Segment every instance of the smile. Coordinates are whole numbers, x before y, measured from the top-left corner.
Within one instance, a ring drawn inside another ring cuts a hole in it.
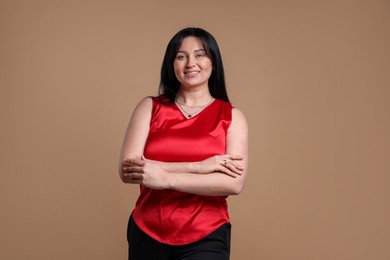
[[[192,76],[196,75],[200,73],[199,71],[188,71],[183,73],[188,76]]]

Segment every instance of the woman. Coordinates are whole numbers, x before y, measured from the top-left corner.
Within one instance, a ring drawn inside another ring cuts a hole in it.
[[[230,253],[230,223],[226,200],[227,196],[239,194],[243,189],[247,176],[248,154],[248,140],[247,125],[244,115],[230,104],[226,91],[223,66],[218,46],[213,36],[201,28],[187,28],[180,31],[172,38],[167,47],[161,71],[160,96],[143,99],[134,110],[124,140],[120,158],[120,176],[123,182],[140,185],[140,194],[130,218],[128,227],[129,259],[134,260],[162,259],[176,260],[197,259],[228,260]]]

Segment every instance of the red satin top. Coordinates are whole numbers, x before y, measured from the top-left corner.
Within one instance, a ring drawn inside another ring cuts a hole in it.
[[[144,153],[145,157],[149,159],[167,162],[191,162],[200,161],[215,155],[222,155],[226,153],[226,134],[232,118],[232,105],[216,98],[212,103],[197,115],[189,119],[184,116],[175,103],[167,105],[158,102],[159,98],[153,98],[153,105],[149,136],[146,142]],[[132,214],[135,222],[139,228],[153,238],[163,243],[174,245],[182,245],[199,240],[211,233],[223,224],[230,221],[227,206],[226,196],[203,196],[172,190],[156,190],[140,186],[140,194]]]

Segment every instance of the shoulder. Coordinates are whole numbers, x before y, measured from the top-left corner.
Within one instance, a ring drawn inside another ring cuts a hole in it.
[[[162,94],[158,96],[148,97],[151,98],[153,102],[165,105],[169,105],[173,102],[170,99],[163,94]]]
[[[217,98],[218,99],[215,99],[216,102],[220,104],[220,105],[228,108],[232,108],[233,107],[231,103]]]
[[[137,119],[144,118],[148,118],[151,113],[151,112],[153,109],[153,103],[152,98],[148,97],[145,97],[137,104],[133,112],[132,117],[132,118]]]
[[[141,100],[138,105],[141,106],[151,106],[151,105],[156,103],[159,104],[168,105],[172,103],[168,98],[163,95],[158,95],[160,96],[148,96]]]
[[[136,109],[137,110],[151,109],[152,107],[153,101],[151,97],[146,97],[144,98],[137,104]]]
[[[239,119],[240,120],[246,120],[245,117],[244,113],[239,109],[235,107],[232,107],[232,116]]]
[[[238,129],[242,131],[247,129],[248,127],[246,118],[243,112],[237,108],[233,107],[232,110],[232,119],[231,126],[230,128],[234,129]]]
[[[148,96],[141,100],[136,107],[134,111],[134,113],[141,114],[150,116],[154,115],[156,111],[160,111],[160,109],[171,106],[174,104],[168,98],[163,95],[158,95],[160,96]]]
[[[247,124],[245,115],[244,114],[242,111],[235,107],[229,102],[218,99],[215,100],[218,102],[219,102],[220,106],[226,115],[228,115],[229,120],[231,121],[231,125],[233,124],[234,126],[238,125],[240,127],[246,127]],[[228,127],[231,128],[233,127]]]
[[[217,104],[214,106],[218,107],[219,110],[221,114],[225,115],[230,121],[231,119],[232,113],[232,109],[233,107],[231,103],[220,99],[215,99],[213,103]]]
[[[246,119],[244,114],[242,111],[235,107],[229,102],[218,99],[216,99],[223,108],[231,114],[231,120],[240,124],[246,124]]]

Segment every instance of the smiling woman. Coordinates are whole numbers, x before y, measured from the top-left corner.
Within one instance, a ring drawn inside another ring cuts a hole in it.
[[[192,37],[188,37],[184,39],[179,51],[178,52],[175,60],[174,65],[175,74],[177,79],[181,84],[182,88],[188,88],[188,90],[198,87],[207,86],[212,70],[212,64],[210,59],[208,55],[204,49],[203,50],[203,45],[199,38]]]
[[[222,61],[218,46],[213,36],[201,28],[187,28],[177,33],[168,44],[161,71],[160,96],[143,99],[138,105],[132,115],[124,140],[121,153],[119,171],[122,182],[140,185],[140,194],[135,207],[130,217],[128,227],[129,259],[134,260],[143,259],[167,260],[176,259],[228,260],[230,255],[230,222],[226,198],[230,195],[237,195],[243,190],[247,176],[248,154],[248,137],[246,120],[243,114],[229,102],[225,84]]]

